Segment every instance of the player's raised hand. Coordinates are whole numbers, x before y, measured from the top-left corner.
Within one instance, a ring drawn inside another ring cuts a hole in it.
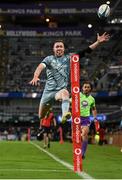
[[[37,77],[33,77],[33,78],[29,83],[29,84],[37,86],[39,81],[41,80]]]
[[[104,33],[100,36],[98,32],[97,35],[97,41],[100,43],[104,42],[109,41],[110,37],[110,35],[106,32]]]

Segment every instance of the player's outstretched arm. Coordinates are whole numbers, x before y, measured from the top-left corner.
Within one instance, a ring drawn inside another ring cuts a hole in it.
[[[34,85],[38,85],[38,81],[40,81],[39,77],[42,71],[45,67],[44,64],[40,63],[36,69],[34,73],[33,79],[29,82],[29,84]]]
[[[89,47],[93,50],[100,44],[104,42],[109,41],[110,37],[110,35],[105,32],[106,33],[104,33],[100,36],[98,32],[97,35],[97,41],[90,45]]]

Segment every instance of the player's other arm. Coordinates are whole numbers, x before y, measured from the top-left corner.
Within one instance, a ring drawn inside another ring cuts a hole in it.
[[[99,122],[97,119],[97,111],[96,107],[94,107],[92,108],[92,112],[94,119],[94,123],[96,132],[99,131],[100,127],[100,123]]]
[[[33,79],[29,82],[29,84],[36,85],[38,84],[38,81],[40,81],[39,77],[44,68],[46,67],[44,63],[40,63],[37,67],[34,73]]]
[[[93,50],[98,46],[100,46],[98,45],[104,42],[109,41],[110,37],[110,35],[105,32],[106,33],[104,33],[100,36],[98,32],[97,35],[97,39],[94,43],[89,46],[89,48]]]
[[[97,110],[95,106],[93,107],[92,108],[92,114],[94,118],[95,121],[97,118]]]
[[[57,124],[56,121],[55,117],[53,117],[53,124],[55,128]]]

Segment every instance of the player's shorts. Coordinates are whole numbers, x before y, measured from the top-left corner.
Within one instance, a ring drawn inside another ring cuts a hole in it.
[[[50,134],[49,133],[51,132],[51,128],[49,127],[42,126],[43,132],[44,133]]]
[[[46,90],[44,90],[44,91],[41,98],[40,103],[41,104],[49,104],[47,103],[52,104],[54,102],[56,93],[59,91],[57,90],[52,91]]]
[[[91,122],[90,121],[89,115],[88,117],[80,117],[81,121],[81,126],[90,126]]]

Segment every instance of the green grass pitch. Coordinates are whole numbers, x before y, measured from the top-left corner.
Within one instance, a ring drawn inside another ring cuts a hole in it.
[[[75,173],[71,170],[53,159],[40,149],[34,146],[33,144],[26,142],[1,141],[0,144],[0,179],[82,179],[82,177]],[[122,179],[122,152],[120,152],[120,148],[107,145],[100,146],[98,145],[88,145],[87,155],[85,160],[83,160],[83,171],[93,178],[98,179]],[[46,150],[61,160],[73,165],[72,148],[72,143],[66,142],[63,144],[59,144],[59,142],[51,142],[51,148]],[[43,148],[42,142],[36,141],[32,142]]]

